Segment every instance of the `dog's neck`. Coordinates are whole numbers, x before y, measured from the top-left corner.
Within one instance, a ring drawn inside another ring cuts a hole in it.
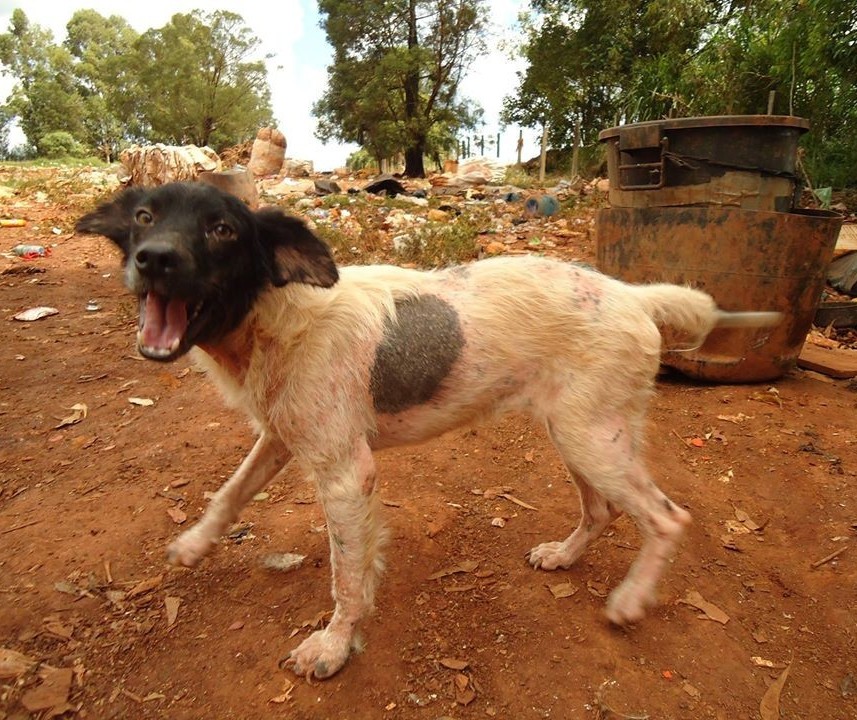
[[[253,331],[249,323],[245,321],[239,327],[217,342],[213,343],[201,343],[198,347],[206,353],[232,381],[242,386],[247,373],[255,339]]]

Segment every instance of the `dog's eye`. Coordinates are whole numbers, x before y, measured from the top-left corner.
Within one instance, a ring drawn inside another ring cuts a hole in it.
[[[218,223],[209,229],[207,233],[208,237],[215,240],[222,241],[235,239],[237,237],[235,232],[231,226],[225,223]]]
[[[151,213],[146,210],[138,210],[135,216],[135,221],[140,225],[148,225],[152,224],[153,220]]]

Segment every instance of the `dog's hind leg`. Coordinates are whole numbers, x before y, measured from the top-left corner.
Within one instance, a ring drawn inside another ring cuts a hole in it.
[[[643,536],[641,551],[626,578],[610,596],[607,606],[607,616],[612,622],[622,625],[642,619],[647,608],[654,603],[656,586],[690,519],[689,513],[675,504],[655,485],[644,466],[640,454],[642,420],[617,411],[587,422],[563,423],[554,417],[551,434],[571,471],[585,480],[585,485],[579,484],[584,512],[580,527],[564,542],[539,546],[530,552],[531,563],[541,568],[565,567],[584,551],[586,543],[595,538],[620,511],[625,511],[634,519]]]
[[[196,565],[211,549],[231,522],[236,519],[241,509],[282,469],[291,456],[282,443],[267,432],[263,432],[250,452],[233,475],[215,494],[201,519],[192,527],[180,535],[168,548],[168,558],[171,563],[190,567]]]
[[[336,608],[328,627],[314,633],[288,654],[281,664],[290,666],[296,674],[324,678],[331,676],[343,666],[352,649],[358,649],[358,623],[372,610],[375,590],[382,566],[380,551],[383,535],[378,514],[378,502],[374,491],[375,467],[371,451],[364,438],[356,443],[353,457],[338,466],[315,470],[319,497],[323,505],[328,527],[333,581],[332,590]]]

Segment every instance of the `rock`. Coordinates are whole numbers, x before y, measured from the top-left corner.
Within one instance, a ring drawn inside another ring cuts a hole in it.
[[[254,179],[251,173],[246,170],[231,169],[219,172],[201,172],[198,178],[200,182],[212,185],[224,191],[232,194],[244,201],[249,207],[254,209],[258,207],[258,194]]]
[[[321,195],[338,194],[342,192],[340,187],[334,180],[321,179],[317,179],[314,183],[315,192]]]
[[[300,160],[292,158],[285,158],[280,169],[279,174],[286,177],[296,178],[301,177],[307,177],[313,173],[314,169],[313,162],[309,160]]]
[[[382,174],[376,178],[364,187],[365,192],[376,194],[385,193],[391,197],[405,193],[405,189],[401,182],[388,174]]]
[[[506,247],[504,243],[497,241],[491,241],[485,248],[485,253],[488,255],[498,255],[502,254],[506,252]]]
[[[275,128],[266,127],[259,130],[253,145],[248,169],[257,177],[272,175],[279,173],[285,159],[286,139],[282,133]]]
[[[124,171],[122,178],[131,184],[146,186],[159,185],[175,181],[186,181],[195,180],[201,172],[221,170],[221,163],[219,157],[211,148],[192,145],[180,146],[172,146],[160,144],[145,146],[133,145],[120,153],[119,158]]]

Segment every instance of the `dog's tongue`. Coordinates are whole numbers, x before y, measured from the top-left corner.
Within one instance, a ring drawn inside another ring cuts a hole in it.
[[[141,329],[141,343],[144,347],[166,351],[174,349],[185,333],[188,323],[186,302],[173,298],[168,300],[154,292],[148,292],[145,299],[144,323]]]

